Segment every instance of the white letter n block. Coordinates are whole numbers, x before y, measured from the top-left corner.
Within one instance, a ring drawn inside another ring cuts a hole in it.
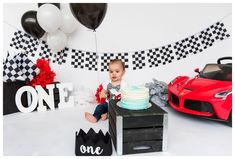
[[[49,92],[47,95],[47,92],[39,85],[36,86],[36,89],[38,93],[38,106],[37,110],[40,111],[46,111],[47,109],[45,105],[43,103],[43,99],[46,102],[51,110],[55,109],[54,99],[54,95],[53,91],[54,87],[54,84],[49,84],[51,85],[46,85],[46,89],[47,88]]]

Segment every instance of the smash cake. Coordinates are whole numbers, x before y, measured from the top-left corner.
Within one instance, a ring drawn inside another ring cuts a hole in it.
[[[132,86],[128,88],[121,91],[121,99],[119,103],[118,101],[118,106],[119,106],[126,109],[135,110],[147,109],[148,108],[151,106],[149,102],[149,89],[144,87],[138,86]]]

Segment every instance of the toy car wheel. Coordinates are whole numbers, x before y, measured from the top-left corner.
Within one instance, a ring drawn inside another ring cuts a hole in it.
[[[232,112],[231,110],[229,117],[227,121],[227,123],[231,128],[232,126]]]

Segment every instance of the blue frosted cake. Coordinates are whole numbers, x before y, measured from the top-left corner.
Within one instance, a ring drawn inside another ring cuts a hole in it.
[[[120,107],[132,110],[136,110],[145,109],[149,107],[149,90],[147,88],[138,86],[132,86],[126,89],[121,91],[121,102],[120,100],[119,105]]]

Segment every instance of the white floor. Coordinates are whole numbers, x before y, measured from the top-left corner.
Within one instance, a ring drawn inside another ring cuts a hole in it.
[[[66,156],[74,156],[75,142],[75,131],[77,131],[81,128],[87,132],[91,127],[97,131],[101,128],[104,132],[108,131],[108,121],[101,121],[95,124],[87,122],[84,118],[84,112],[87,111],[93,112],[95,105],[90,103],[90,104],[69,108],[54,110],[45,112],[21,113],[10,114],[3,117],[3,154],[13,156],[27,155]],[[173,110],[169,107],[165,107],[165,109],[168,113],[168,150],[165,152],[161,152],[137,154],[134,155],[232,155],[232,128],[222,123],[194,117],[179,113]],[[113,149],[113,155],[117,155],[115,149]]]

